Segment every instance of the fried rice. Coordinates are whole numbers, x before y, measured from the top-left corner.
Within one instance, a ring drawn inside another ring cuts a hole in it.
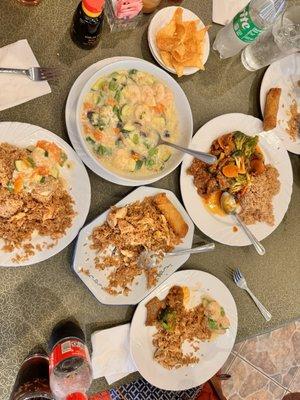
[[[158,207],[156,203],[156,196],[151,196],[122,208],[113,207],[108,215],[106,222],[102,225],[95,228],[91,236],[91,248],[97,251],[97,255],[95,261],[95,268],[101,270],[110,270],[108,276],[108,286],[104,289],[112,295],[123,294],[127,295],[131,289],[131,285],[136,277],[144,273],[146,275],[148,288],[156,285],[158,274],[158,267],[142,267],[139,262],[140,255],[145,249],[155,252],[167,252],[173,250],[175,246],[181,242],[181,237],[175,233],[164,214]],[[106,251],[109,246],[113,246],[112,254],[102,257],[100,253]]]
[[[27,150],[5,143],[0,143],[0,237],[4,242],[3,250],[8,251],[12,251],[17,248],[23,249],[25,254],[24,258],[31,256],[37,251],[42,250],[41,245],[36,246],[35,251],[30,243],[32,237],[36,234],[56,240],[63,236],[71,225],[74,217],[73,200],[65,188],[63,182],[60,178],[55,181],[55,186],[50,178],[46,183],[54,189],[52,195],[45,200],[41,201],[38,196],[24,190],[17,193],[7,190],[7,182],[11,181],[15,168],[15,162],[27,156]],[[15,261],[21,261],[20,256]]]

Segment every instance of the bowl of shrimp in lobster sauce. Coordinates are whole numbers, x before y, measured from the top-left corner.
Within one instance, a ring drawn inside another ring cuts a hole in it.
[[[167,141],[188,147],[193,133],[193,124],[192,115],[189,103],[183,91],[176,81],[163,70],[144,60],[135,59],[131,60],[118,61],[100,69],[85,85],[79,97],[76,113],[76,121],[83,149],[93,161],[97,174],[106,179],[121,184],[134,186],[154,182],[167,175],[179,165],[183,158],[183,153],[164,145],[157,146],[159,136]]]

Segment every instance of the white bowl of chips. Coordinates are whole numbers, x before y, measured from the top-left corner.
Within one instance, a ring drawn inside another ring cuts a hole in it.
[[[160,65],[168,71],[179,76],[186,75],[190,75],[204,69],[204,65],[208,59],[210,48],[208,29],[197,15],[191,11],[182,7],[171,6],[162,9],[155,15],[150,24],[148,30],[148,41],[149,47],[153,56]]]

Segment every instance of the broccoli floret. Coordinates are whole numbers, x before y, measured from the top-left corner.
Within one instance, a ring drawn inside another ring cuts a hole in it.
[[[237,150],[242,150],[243,148],[243,146],[247,139],[247,135],[239,131],[237,131],[233,133],[235,145]]]
[[[251,155],[254,151],[259,139],[258,136],[251,137],[237,130],[234,134],[234,140],[236,147],[236,149],[242,151],[243,153],[247,158],[251,156]]]
[[[170,308],[168,307],[167,307],[161,311],[158,317],[158,320],[161,324],[164,329],[168,331],[173,331],[175,327],[176,319],[176,312]]]
[[[253,136],[255,137],[248,137],[248,138],[243,147],[243,149],[244,153],[247,158],[251,156],[254,152],[259,140],[258,136]]]
[[[234,158],[236,165],[238,168],[239,173],[240,173],[244,174],[246,171],[245,169],[244,156],[243,152],[240,150],[236,150],[233,154],[232,152],[232,157]]]

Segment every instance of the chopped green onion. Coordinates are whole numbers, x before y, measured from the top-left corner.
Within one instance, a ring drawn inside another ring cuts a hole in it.
[[[122,147],[123,143],[121,139],[120,138],[115,141],[115,145],[119,148]]]
[[[220,313],[222,317],[225,316],[225,311],[223,307],[221,307],[220,312]]]
[[[156,155],[158,151],[158,148],[156,147],[152,148],[151,147],[148,151],[149,158],[150,157],[152,157]]]
[[[33,159],[32,157],[27,157],[27,161],[30,163],[32,168],[33,168],[37,165],[36,164]]]
[[[94,140],[89,136],[87,136],[86,139],[87,142],[93,145],[94,143],[95,145],[95,140]]]
[[[61,156],[60,163],[59,163],[61,167],[63,166],[67,159],[68,158],[66,153],[65,152],[61,152]]]
[[[149,168],[151,168],[155,163],[156,162],[152,159],[148,159],[145,161],[145,165]]]
[[[45,157],[49,157],[49,153],[46,149],[44,155]]]
[[[110,81],[109,86],[109,90],[114,91],[118,88],[118,86],[114,78],[112,78],[114,79]]]
[[[132,69],[130,70],[129,71],[129,75],[133,75],[137,73],[138,72],[137,69]]]
[[[139,135],[136,133],[135,133],[132,138],[133,143],[136,145],[139,143]]]
[[[119,120],[120,121],[122,121],[121,116],[121,112],[119,108],[115,105],[113,108],[113,112],[115,113]]]
[[[112,150],[111,149],[104,146],[100,144],[97,149],[98,150],[96,150],[99,155],[103,156],[110,155],[112,154]]]
[[[210,318],[208,318],[208,325],[210,329],[215,330],[219,328],[218,323],[214,320]]]
[[[119,89],[118,91],[117,89],[115,96],[114,96],[116,101],[119,102],[120,102],[121,94],[121,90],[123,89]]]
[[[142,160],[138,160],[136,161],[135,170],[137,170],[141,169],[142,165],[143,165],[143,161]]]
[[[42,176],[41,180],[40,178],[40,183],[43,183],[41,184],[45,183],[45,178],[46,180],[45,176]]]
[[[13,192],[14,188],[13,183],[10,181],[8,181],[6,187],[7,188],[9,192]]]

